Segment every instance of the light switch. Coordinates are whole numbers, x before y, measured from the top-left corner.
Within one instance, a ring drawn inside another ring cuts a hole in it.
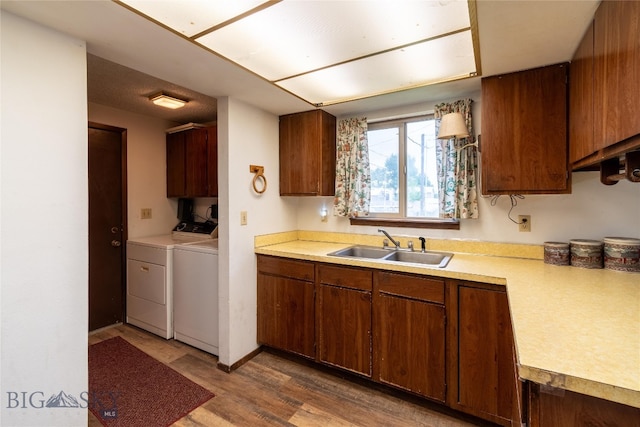
[[[240,225],[247,225],[247,211],[241,211],[240,216]]]
[[[141,219],[151,219],[152,217],[152,209],[150,208],[142,208],[141,211],[141,216],[140,214]]]

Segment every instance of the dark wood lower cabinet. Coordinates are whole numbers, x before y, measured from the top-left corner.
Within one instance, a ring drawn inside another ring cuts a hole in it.
[[[367,270],[324,265],[318,265],[317,301],[316,312],[318,351],[317,356],[318,361],[336,366],[368,377],[372,376],[371,351],[372,342],[371,333],[372,321],[371,304],[372,272]]]
[[[629,427],[640,427],[640,409],[582,394],[564,390],[547,388],[533,383],[527,383],[529,400],[529,427],[563,427],[586,426]]]
[[[445,380],[445,328],[444,281],[411,275],[379,272],[374,275],[374,354],[374,379],[379,381],[444,403],[446,387]]]
[[[448,400],[451,407],[505,426],[516,425],[520,417],[517,410],[521,393],[521,385],[517,379],[513,338],[507,296],[503,287],[464,282],[449,285],[448,292],[449,333],[448,372],[449,380]]]
[[[261,256],[258,260],[257,295],[258,302],[257,321],[257,338],[259,343],[298,354],[310,358],[315,358],[315,322],[314,273],[315,267],[313,263]]]

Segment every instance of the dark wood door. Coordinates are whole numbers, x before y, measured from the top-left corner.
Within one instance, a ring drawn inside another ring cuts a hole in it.
[[[334,195],[335,190],[336,132],[336,118],[325,111],[319,110],[311,111],[282,116],[280,118],[279,130],[280,136],[279,156],[280,162],[280,194],[284,196],[293,195]]]
[[[319,361],[343,368],[369,377],[373,376],[371,359],[372,345],[372,272],[368,270],[323,265],[318,267],[318,282],[316,315],[318,355]]]
[[[89,244],[89,331],[124,321],[125,310],[124,303],[125,281],[124,269],[126,230],[126,130],[90,123],[88,131]]]
[[[517,411],[513,410],[519,396],[514,354],[514,344],[507,297],[506,292],[490,287],[477,287],[464,285],[452,286],[451,304],[450,309],[453,332],[450,337],[451,344],[458,348],[450,352],[452,365],[451,373],[457,380],[450,381],[451,387],[450,403],[455,408],[503,425],[512,425]]]
[[[315,357],[314,276],[314,267],[312,263],[295,261],[272,257],[258,256],[257,295],[257,339],[259,343],[269,346],[289,351],[311,358]]]
[[[486,195],[495,194],[550,194],[571,192],[568,171],[567,102],[567,76],[568,64],[558,64],[550,66],[482,79],[482,193]]]
[[[595,15],[594,46],[594,115],[596,148],[603,148],[638,135],[640,131],[640,104],[637,97],[640,91],[640,1],[602,1]]]
[[[185,143],[185,132],[176,132],[166,135],[166,155],[167,197],[185,197],[186,193],[185,154],[186,154]]]
[[[373,310],[374,314],[374,379],[441,402],[445,402],[446,383],[445,372],[445,325],[444,284],[442,280],[410,275],[382,272],[374,274]]]

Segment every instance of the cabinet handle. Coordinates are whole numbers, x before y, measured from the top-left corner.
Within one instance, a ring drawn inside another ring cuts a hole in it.
[[[142,266],[140,269],[141,271],[146,273],[149,272],[149,267]]]

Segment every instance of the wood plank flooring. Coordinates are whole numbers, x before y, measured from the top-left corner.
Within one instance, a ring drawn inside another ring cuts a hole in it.
[[[427,402],[352,379],[343,378],[335,372],[310,366],[306,363],[266,351],[261,353],[238,369],[228,374],[216,368],[217,357],[173,340],[166,340],[129,325],[120,325],[89,334],[89,345],[120,335],[129,342],[188,378],[213,392],[216,396],[175,423],[174,427],[215,426],[308,426],[312,427],[329,426],[402,426],[457,427],[481,425],[458,418],[457,414],[447,413]],[[100,422],[89,412],[88,427],[100,427]]]

